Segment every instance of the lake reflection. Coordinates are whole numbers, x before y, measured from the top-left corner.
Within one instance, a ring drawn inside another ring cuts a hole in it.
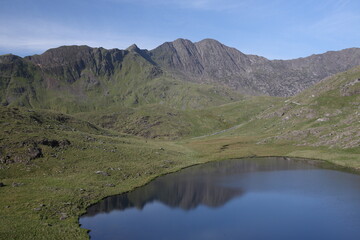
[[[270,239],[317,239],[321,238],[332,239],[360,239],[360,176],[342,172],[322,169],[303,161],[280,158],[263,158],[220,161],[196,166],[158,178],[147,185],[125,194],[109,197],[88,208],[87,214],[81,217],[80,222],[83,227],[91,230],[90,235],[92,239]]]

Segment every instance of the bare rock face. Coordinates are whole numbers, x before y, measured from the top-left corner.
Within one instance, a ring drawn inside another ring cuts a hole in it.
[[[37,147],[30,147],[32,148],[28,148],[28,155],[30,159],[30,160],[42,157],[43,156],[41,148]]]
[[[263,94],[277,96],[289,96],[294,95],[324,78],[339,72],[345,71],[355,66],[360,65],[360,48],[353,48],[335,52],[330,52],[292,60],[269,60],[265,58],[253,55],[246,55],[234,48],[228,47],[215,40],[207,39],[193,43],[191,41],[183,39],[179,39],[172,42],[165,43],[151,51],[152,58],[161,66],[171,72],[181,76],[190,81],[205,83],[220,83],[247,94]]]
[[[340,90],[341,95],[344,96],[348,96],[359,95],[360,93],[360,78],[358,78],[344,85]]]
[[[68,93],[75,104],[81,102],[85,108],[92,108],[85,104],[89,100],[97,101],[105,96],[110,100],[122,101],[126,98],[134,104],[139,104],[135,93],[142,84],[165,73],[179,80],[229,87],[241,93],[251,95],[291,96],[329,76],[349,69],[360,64],[360,48],[352,48],[334,52],[330,52],[292,60],[269,60],[263,57],[252,55],[247,55],[234,48],[228,47],[213,39],[206,39],[194,43],[185,39],[178,39],[172,42],[167,42],[150,51],[137,48],[135,44],[124,50],[115,49],[93,48],[86,46],[64,46],[48,50],[42,54],[30,56],[23,58],[9,54],[0,56],[0,104],[30,107],[35,103],[40,106],[49,104],[45,96],[54,94],[61,99]],[[350,86],[342,91],[345,96],[359,93],[358,87]]]
[[[118,64],[122,61],[127,51],[115,49],[111,50],[106,50],[102,48],[93,48],[86,46],[63,46],[58,48],[48,50],[44,53],[40,55],[29,56],[27,59],[39,66],[43,71],[51,75],[60,76],[70,83],[74,82],[81,77],[82,71],[87,68],[91,69],[93,73],[107,76],[113,74],[114,68],[119,66]]]

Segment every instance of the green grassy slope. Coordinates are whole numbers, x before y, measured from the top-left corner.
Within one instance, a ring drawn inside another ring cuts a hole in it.
[[[248,121],[253,117],[281,100],[281,98],[265,97],[247,97],[243,96],[241,100],[235,102],[207,108],[197,109],[181,109],[165,104],[150,104],[133,108],[111,108],[100,111],[79,113],[75,115],[79,118],[85,119],[93,123],[108,129],[112,129],[117,131],[140,136],[147,138],[158,138],[172,140],[176,139],[200,136],[223,130]]]
[[[323,146],[331,148],[336,148],[347,149],[360,147],[360,66],[347,72],[338,74],[325,80],[296,96],[288,99],[279,107],[275,107],[268,110],[258,116],[258,120],[261,124],[262,131],[277,135],[263,141],[286,142],[290,142],[299,146],[303,145],[308,146]]]
[[[148,141],[108,131],[67,115],[44,111],[36,111],[19,108],[0,107],[0,135],[1,147],[0,182],[6,186],[0,187],[0,206],[1,212],[0,239],[87,239],[86,231],[78,227],[77,219],[79,215],[85,211],[85,207],[97,200],[108,195],[130,190],[147,182],[156,176],[198,162],[193,158],[194,152],[170,142]]]
[[[36,66],[30,63],[19,57],[9,54],[0,56],[0,105],[7,105],[11,104],[17,106],[25,106],[27,107],[36,106],[38,102],[37,97],[42,91],[42,79],[41,74],[38,70]],[[37,95],[37,89],[40,92]]]
[[[223,104],[239,100],[242,96],[226,87],[222,86],[196,84],[175,79],[163,71],[149,60],[145,58],[138,51],[93,49],[84,46],[63,47],[50,50],[42,55],[25,58],[9,55],[0,56],[0,101],[2,105],[31,107],[37,109],[49,109],[66,113],[91,112],[103,110],[107,108],[126,107],[137,107],[149,104],[160,104],[179,109],[196,109]],[[51,57],[52,52],[56,52],[55,57]]]
[[[87,91],[83,106],[78,99],[73,101],[77,82],[69,91],[69,95],[49,97],[45,92],[42,96],[50,101],[28,101],[35,109],[17,107],[0,107],[0,182],[6,185],[0,188],[0,239],[87,239],[86,231],[78,227],[78,216],[85,211],[86,207],[106,196],[127,191],[146,183],[155,177],[191,165],[214,160],[254,156],[295,156],[321,159],[360,171],[360,165],[360,118],[360,80],[360,67],[324,80],[317,85],[292,98],[254,97],[234,96],[225,88],[177,83],[164,75],[137,82],[133,79],[137,66],[128,66],[124,64],[119,76],[122,82],[107,83],[110,79],[101,80],[108,86],[109,96],[103,96],[94,90]],[[39,109],[41,107],[55,109],[59,111],[77,113],[72,115]],[[9,86],[14,77],[7,78],[3,76],[1,83]],[[129,92],[122,86],[136,86],[136,90]],[[180,139],[177,141],[165,141],[152,138]],[[93,94],[99,98],[85,102]],[[214,136],[210,134],[224,130],[229,129]],[[34,81],[42,84],[41,80],[34,77]],[[112,89],[116,85],[120,90]]]
[[[199,145],[198,151],[208,151],[207,146],[220,151],[212,154],[219,158],[220,156],[233,157],[242,153],[249,156],[254,155],[273,155],[292,156],[325,159],[342,166],[360,169],[360,66],[348,71],[323,80],[309,89],[291,98],[283,99],[258,115],[250,121],[237,128],[203,140],[199,140],[191,146]],[[225,151],[220,150],[225,146]]]

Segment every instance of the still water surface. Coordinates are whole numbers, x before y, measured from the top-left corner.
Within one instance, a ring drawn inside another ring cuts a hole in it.
[[[88,208],[88,212],[79,219],[83,228],[90,229],[91,239],[169,239],[173,240],[196,239],[303,239],[354,239],[360,240],[360,175],[320,168],[303,161],[278,158],[263,158],[261,159],[245,159],[214,162],[185,169],[179,172],[160,177],[145,186],[128,193],[106,198],[97,204]]]

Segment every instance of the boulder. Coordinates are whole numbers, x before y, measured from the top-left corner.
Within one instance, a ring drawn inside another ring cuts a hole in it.
[[[94,173],[105,176],[110,176],[110,174],[106,172],[102,171],[97,171]]]

